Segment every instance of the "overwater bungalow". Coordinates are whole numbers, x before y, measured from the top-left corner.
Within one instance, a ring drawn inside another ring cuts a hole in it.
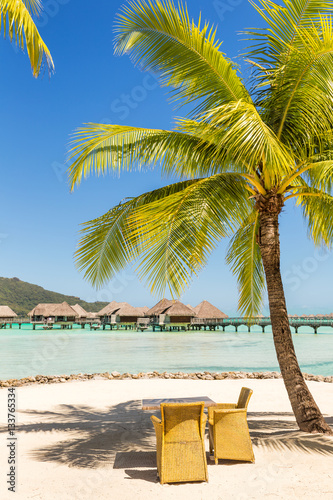
[[[197,327],[204,326],[208,326],[214,329],[216,328],[214,327],[220,323],[222,319],[228,318],[228,316],[223,312],[209,302],[205,300],[192,309],[196,315],[192,320],[192,325]]]
[[[82,321],[82,320],[86,320],[88,317],[88,312],[84,310],[84,308],[78,304],[77,304],[70,306],[77,314],[77,318]]]
[[[140,316],[144,317],[146,313],[149,309],[147,306],[142,306],[144,307],[135,307],[135,308],[137,312]]]
[[[31,311],[28,314],[33,325],[40,324],[51,326],[55,324],[59,325],[63,328],[72,326],[74,322],[78,319],[78,313],[66,302],[59,304],[39,304]]]
[[[119,303],[115,301],[112,301],[106,306],[100,310],[97,314],[101,321],[108,322],[110,321],[111,317],[115,310],[119,309],[123,303]]]
[[[194,311],[194,306],[193,308],[190,304],[186,304],[186,308],[187,307],[193,311]]]
[[[82,324],[81,325],[82,329],[84,329],[86,324],[90,324],[91,327],[93,324],[98,325],[94,328],[96,328],[100,326],[100,320],[96,313],[91,312],[87,312],[83,307],[78,304],[71,306],[75,311],[77,314],[76,323]]]
[[[156,304],[145,313],[146,316],[155,317],[163,313],[166,309],[172,305],[173,301],[165,298],[163,298]]]
[[[8,306],[0,306],[0,328],[5,328],[7,323],[11,325],[13,321],[17,318],[17,314]]]
[[[137,324],[138,318],[143,317],[148,309],[147,307],[134,307],[126,302],[119,302],[113,301],[106,306],[97,314],[103,324],[109,324],[111,327],[115,325],[121,325],[133,327]]]
[[[184,304],[177,300],[162,299],[152,308],[146,312],[146,316],[151,318],[153,326],[158,326],[161,328],[165,327],[171,329],[178,328],[189,328],[192,319],[196,316],[195,312]]]
[[[196,317],[200,318],[209,319],[221,319],[228,318],[228,315],[227,315],[209,302],[205,300],[204,300],[194,308],[195,314],[196,312]]]

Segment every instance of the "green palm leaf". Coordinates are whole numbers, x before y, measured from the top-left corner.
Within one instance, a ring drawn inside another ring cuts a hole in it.
[[[125,267],[138,256],[137,242],[133,235],[133,226],[129,228],[129,218],[140,206],[171,195],[191,185],[196,181],[185,181],[159,189],[125,201],[110,210],[102,216],[83,224],[81,232],[82,236],[79,242],[79,248],[75,254],[78,267],[81,270],[85,270],[85,277],[89,279],[95,286],[101,286]]]
[[[249,172],[253,173],[260,163],[262,164],[264,185],[269,187],[278,181],[281,177],[291,171],[293,164],[293,157],[284,146],[277,139],[274,133],[264,122],[254,105],[243,101],[227,104],[212,109],[203,115],[204,120],[209,124],[206,131],[196,133],[196,127],[195,122],[187,120],[178,120],[178,129],[184,132],[188,131],[200,136],[203,140],[212,142],[217,145],[223,145],[226,164],[244,165]]]
[[[230,265],[232,271],[237,277],[239,289],[239,299],[238,308],[241,314],[248,317],[252,317],[258,315],[261,311],[263,299],[263,293],[265,289],[265,284],[264,273],[260,250],[257,240],[259,228],[259,212],[253,211],[244,221],[231,240],[229,246],[226,258],[226,262]]]
[[[36,78],[39,74],[45,60],[49,71],[54,71],[54,66],[53,61],[50,53],[46,45],[42,39],[30,14],[39,14],[41,7],[41,3],[37,0],[29,0],[25,1],[19,0],[0,0],[0,31],[3,25],[4,36],[8,32],[10,40],[15,42],[22,49],[26,48],[30,61],[33,74]]]
[[[298,195],[295,202],[301,207],[303,214],[308,226],[309,235],[316,245],[324,245],[328,247],[332,247],[333,239],[333,196],[324,193],[321,191],[313,188],[309,188]]]
[[[249,1],[266,22],[269,27],[262,29],[254,29],[246,31],[246,34],[257,43],[252,50],[247,54],[263,65],[270,64],[279,64],[282,53],[285,56],[289,54],[298,41],[299,29],[312,27],[319,23],[322,15],[332,13],[333,5],[333,0],[324,1],[318,0],[284,0],[284,5],[280,5],[270,0],[258,0],[258,6],[253,0]]]
[[[203,268],[210,254],[220,240],[234,231],[242,217],[245,217],[249,210],[249,204],[244,195],[244,181],[229,174],[217,174],[217,175],[199,180],[198,182],[173,195],[143,206],[138,209],[132,219],[135,230],[134,235],[140,241],[139,250],[142,257],[138,266],[139,277],[145,279],[152,292],[161,295],[168,289],[172,295],[179,296],[189,284],[191,278]]]
[[[146,168],[160,164],[164,172],[170,175],[177,174],[181,176],[195,176],[198,172],[207,174],[216,172],[223,163],[226,154],[222,146],[203,141],[200,137],[196,137],[192,132],[188,134],[177,132],[114,125],[96,124],[87,124],[86,126],[78,129],[74,136],[69,158],[72,163],[68,171],[72,190],[75,185],[79,185],[83,177],[87,177],[90,173],[103,174],[107,172],[118,172],[135,168]]]
[[[187,7],[180,2],[177,9],[172,1],[159,1],[154,3],[149,0],[138,0],[123,7],[117,18],[116,29],[116,50],[118,54],[129,53],[133,61],[146,70],[151,70],[159,74],[164,85],[173,87],[174,98],[180,100],[184,105],[199,100],[195,113],[224,103],[241,99],[251,102],[251,98],[237,75],[235,67],[224,55],[220,50],[220,44],[215,38],[215,30],[206,23],[201,28],[200,21],[197,27],[190,19],[187,11]]]
[[[167,287],[173,295],[179,295],[192,278],[205,264],[208,256],[220,239],[231,232],[248,211],[249,207],[243,195],[245,182],[233,175],[221,174],[212,177],[178,183],[143,195],[128,201],[113,209],[103,216],[84,225],[83,234],[76,257],[79,269],[86,269],[85,274],[93,284],[99,286],[112,277],[130,262],[136,263],[139,276],[146,279],[153,293],[163,293]],[[237,213],[230,211],[231,207],[237,207]]]
[[[283,71],[276,71],[276,77],[272,78],[273,89],[262,102],[263,109],[268,110],[267,117],[273,129],[277,131],[277,136],[286,144],[291,144],[301,152],[315,141],[319,144],[323,135],[332,129],[333,119],[331,110],[333,105],[333,96],[330,76],[333,70],[333,32],[331,22],[322,18],[320,30],[308,28],[299,32],[300,42],[297,49],[291,52]]]

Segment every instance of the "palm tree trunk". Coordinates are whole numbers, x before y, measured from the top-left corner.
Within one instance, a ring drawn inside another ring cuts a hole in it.
[[[260,233],[258,242],[260,247],[266,278],[272,328],[275,347],[280,369],[296,420],[301,430],[306,432],[333,433],[329,426],[325,421],[306,384],[298,363],[293,343],[288,317],[280,269],[280,255],[279,226],[278,219],[282,204],[277,208],[276,200],[272,204],[259,207],[260,219]]]

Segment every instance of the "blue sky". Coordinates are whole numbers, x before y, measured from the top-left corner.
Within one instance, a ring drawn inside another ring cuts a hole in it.
[[[76,269],[73,258],[78,238],[79,224],[102,214],[127,196],[134,196],[169,182],[162,178],[158,169],[147,173],[123,173],[120,178],[109,176],[98,178],[91,177],[71,194],[67,182],[65,159],[70,134],[84,122],[101,122],[171,129],[174,116],[180,115],[168,101],[165,89],[160,89],[153,77],[136,69],[127,56],[117,57],[113,55],[112,30],[115,14],[123,2],[117,0],[94,3],[71,0],[45,0],[45,13],[38,22],[39,29],[53,56],[56,72],[50,79],[45,75],[37,80],[32,77],[28,56],[17,49],[7,40],[0,39],[0,67],[2,72],[0,99],[1,118],[0,191],[0,276],[13,277],[40,285],[47,289],[80,297],[86,300],[127,301],[135,305],[152,305],[157,301],[135,277],[131,267],[101,290],[94,290]],[[291,313],[332,312],[332,278],[333,261],[331,253],[318,251],[308,239],[305,225],[299,212],[289,203],[281,217],[282,272],[284,277],[288,308]],[[262,26],[263,22],[246,0],[206,1],[190,0],[188,5],[191,16],[196,20],[201,9],[204,18],[218,25],[218,38],[223,41],[222,50],[231,58],[241,63],[239,56],[246,44],[239,34],[245,28]],[[181,300],[196,306],[202,299],[207,299],[229,314],[237,314],[237,283],[225,263],[226,242],[222,242],[213,254],[206,269],[194,281]]]

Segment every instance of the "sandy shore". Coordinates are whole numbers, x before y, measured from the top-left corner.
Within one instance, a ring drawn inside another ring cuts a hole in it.
[[[18,430],[16,447],[17,463],[16,494],[7,491],[6,475],[9,470],[7,439],[7,389],[0,389],[0,500],[15,499],[53,500],[160,499],[209,499],[220,500],[333,498],[333,438],[298,432],[282,380],[235,380],[207,381],[150,379],[146,380],[95,380],[62,384],[25,386],[16,389]],[[208,462],[209,483],[192,483],[177,485],[160,485],[156,479],[155,438],[150,418],[154,412],[141,411],[141,398],[177,397],[205,395],[219,402],[234,402],[243,384],[255,390],[249,405],[249,424],[256,460],[255,464],[222,462],[216,467],[212,461]],[[328,422],[333,426],[333,384],[308,382],[309,387]]]

